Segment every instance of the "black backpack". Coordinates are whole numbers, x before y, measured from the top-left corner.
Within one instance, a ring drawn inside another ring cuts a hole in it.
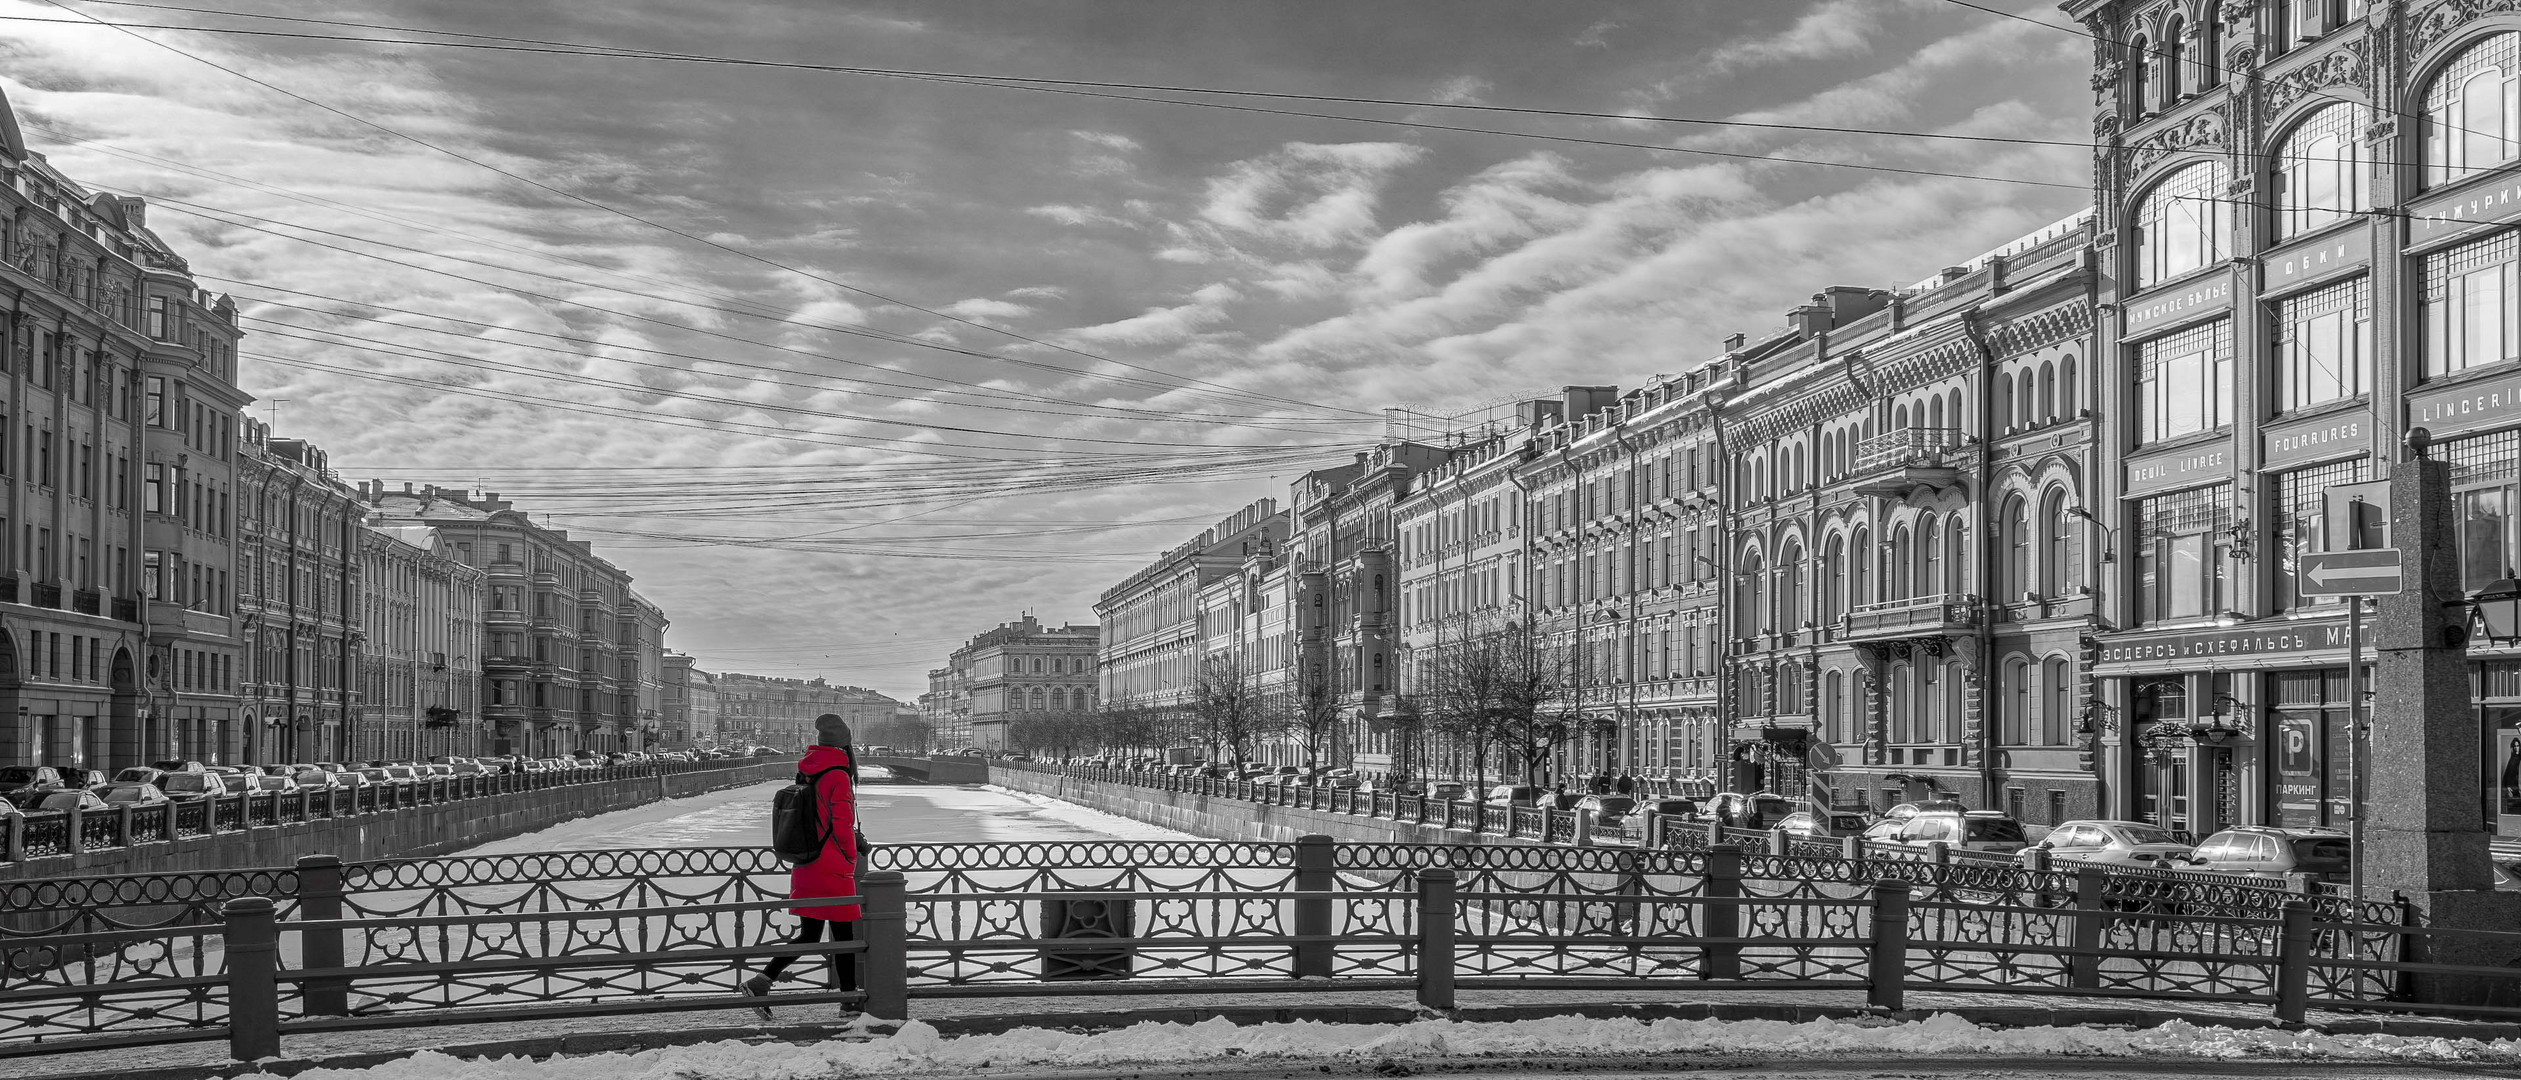
[[[774,794],[772,813],[772,850],[784,862],[801,865],[815,861],[824,853],[830,831],[823,817],[816,792],[822,777],[833,771],[845,771],[848,766],[836,766],[811,774],[799,772],[795,780]]]

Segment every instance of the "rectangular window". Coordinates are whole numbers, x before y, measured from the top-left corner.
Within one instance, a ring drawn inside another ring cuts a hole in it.
[[[2151,340],[2138,345],[2138,439],[2145,443],[2175,439],[2228,427],[2233,420],[2233,364],[2230,320],[2218,321]]]
[[[2280,413],[2364,395],[2372,385],[2372,350],[2368,303],[2368,279],[2360,278],[2284,300],[2279,305],[2277,333],[2278,375],[2277,407]]]
[[[2510,232],[2426,256],[2422,271],[2425,375],[2440,377],[2521,357],[2520,303],[2516,302],[2515,289],[2521,282],[2514,263],[2521,258],[2521,233]]]
[[[169,498],[166,466],[161,463],[147,463],[144,487],[144,507],[147,512],[164,514],[169,511]]]
[[[2521,541],[2513,525],[2513,514],[2521,508],[2521,431],[2506,431],[2441,443],[2435,456],[2448,463],[2457,523],[2457,541],[2461,589],[2473,593],[2498,580],[2520,576],[2514,572],[2521,562],[2515,548]]]
[[[146,305],[146,332],[152,339],[163,341],[170,340],[168,299],[161,296],[153,296],[148,298]]]
[[[143,423],[152,427],[165,427],[166,381],[163,376],[148,376],[145,381],[145,392],[143,406]]]
[[[2296,574],[2301,556],[2326,551],[2324,490],[2335,485],[2363,482],[2371,478],[2368,460],[2358,459],[2294,471],[2278,477],[2278,526],[2276,572],[2276,610],[2289,610],[2303,606],[2339,603],[2336,597],[2305,599],[2298,592]]]
[[[2225,484],[2145,500],[2140,507],[2134,546],[2138,555],[2138,622],[2145,623],[2200,617],[2222,612],[2226,595],[2226,565],[2233,517],[2231,485]]]

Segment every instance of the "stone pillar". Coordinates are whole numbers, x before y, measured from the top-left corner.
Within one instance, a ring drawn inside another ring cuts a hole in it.
[[[2418,459],[2396,464],[2390,482],[2393,545],[2402,552],[2406,587],[2396,596],[2377,597],[2371,656],[2374,661],[2366,781],[2364,874],[2369,898],[2404,897],[2420,926],[2508,931],[2521,923],[2521,894],[2495,892],[2484,815],[2482,743],[2470,696],[2469,664],[2463,650],[2447,646],[2446,630],[2464,621],[2464,609],[2443,602],[2459,595],[2447,465]],[[2411,960],[2497,966],[2521,955],[2506,939],[2450,937],[2411,937]],[[2491,988],[2479,980],[2417,976],[2410,987],[2418,1000],[2438,1003],[2477,1000]]]

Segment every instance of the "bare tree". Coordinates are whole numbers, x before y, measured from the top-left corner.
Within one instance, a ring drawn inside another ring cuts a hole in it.
[[[1298,677],[1292,685],[1281,687],[1271,694],[1272,728],[1298,735],[1303,749],[1304,765],[1320,766],[1341,717],[1339,698],[1329,679],[1318,674],[1306,679],[1299,668]]]
[[[1547,763],[1579,733],[1573,651],[1526,620],[1488,616],[1475,619],[1465,616],[1458,636],[1430,649],[1425,683],[1418,696],[1429,729],[1472,747],[1475,773],[1485,774],[1489,749],[1498,751],[1500,777],[1510,765],[1526,783],[1537,784]]]
[[[1215,656],[1203,661],[1194,684],[1191,715],[1209,751],[1210,760],[1243,763],[1257,739],[1279,728],[1279,711],[1272,708],[1253,674],[1235,656]]]

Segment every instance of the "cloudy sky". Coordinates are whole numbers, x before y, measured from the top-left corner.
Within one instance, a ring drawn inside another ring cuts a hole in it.
[[[957,641],[1022,613],[1084,623],[1098,592],[1213,520],[1381,437],[1388,406],[1475,423],[1496,400],[1687,370],[1733,331],[1759,335],[1822,285],[1901,286],[2066,215],[2085,200],[2089,42],[1946,0],[1279,0],[904,0],[372,0],[0,1],[0,81],[34,148],[93,188],[150,197],[150,223],[246,313],[244,383],[279,432],[323,445],[344,477],[495,490],[624,566],[674,620],[668,643],[714,669],[834,678],[912,698]],[[1983,0],[2035,20],[2060,20],[2047,0]],[[1676,118],[1888,132],[1678,124]]]

